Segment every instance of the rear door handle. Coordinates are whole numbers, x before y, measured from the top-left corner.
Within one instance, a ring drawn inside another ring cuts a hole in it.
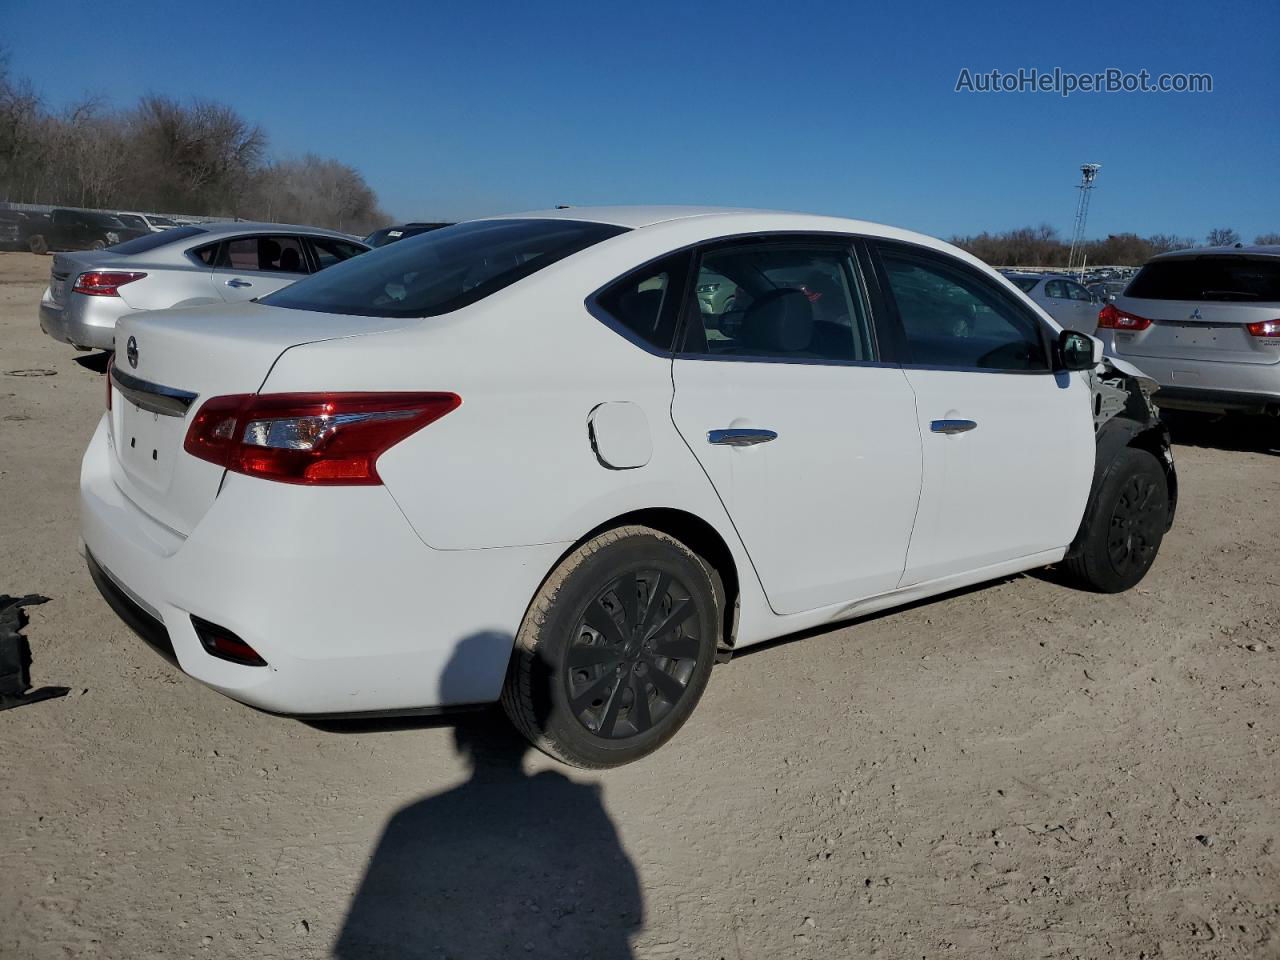
[[[225,281],[226,286],[236,288],[240,288],[252,286],[252,282],[237,278],[233,278]]]
[[[778,434],[774,431],[762,429],[721,429],[709,431],[707,437],[710,444],[740,447],[750,446],[771,441],[777,438]]]
[[[960,419],[943,419],[931,421],[931,431],[938,434],[951,435],[967,432],[975,429],[977,425],[976,421]]]

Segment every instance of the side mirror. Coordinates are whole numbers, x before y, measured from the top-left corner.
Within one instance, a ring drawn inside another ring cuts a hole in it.
[[[1084,333],[1065,328],[1058,337],[1057,348],[1060,369],[1073,371],[1093,369],[1103,358],[1103,345],[1100,340]]]

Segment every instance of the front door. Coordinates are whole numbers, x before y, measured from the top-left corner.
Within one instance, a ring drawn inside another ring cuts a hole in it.
[[[914,393],[923,447],[924,482],[902,586],[968,572],[1067,546],[1076,533],[1091,486],[1095,452],[1090,386],[1082,374],[1052,371],[1049,330],[1033,313],[981,272],[953,257],[904,244],[878,243],[880,271],[904,339],[905,374]]]
[[[880,362],[862,281],[846,244],[829,239],[801,239],[721,244],[702,251],[686,317],[684,343],[673,364],[673,421],[713,483],[745,545],[772,608],[783,615],[892,591],[902,576],[920,487],[921,451],[912,390],[899,366]]]

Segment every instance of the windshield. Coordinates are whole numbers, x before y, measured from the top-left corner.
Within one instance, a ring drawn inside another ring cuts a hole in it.
[[[262,299],[262,303],[285,308],[363,316],[401,318],[437,316],[467,306],[584,248],[624,232],[626,228],[606,224],[554,219],[474,221],[425,233],[335,265]]]
[[[202,234],[208,231],[195,227],[183,227],[167,230],[161,233],[149,233],[143,236],[110,246],[108,250],[114,253],[127,254],[137,254],[150,251],[161,246]]]
[[[1125,291],[1126,297],[1161,300],[1280,303],[1280,258],[1210,255],[1187,259],[1156,260],[1144,266]]]
[[[1010,281],[1025,293],[1029,293],[1039,282],[1039,278],[1031,277],[1009,277]]]

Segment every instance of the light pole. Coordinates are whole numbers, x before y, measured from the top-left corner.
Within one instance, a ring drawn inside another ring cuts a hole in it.
[[[1077,186],[1079,193],[1068,264],[1069,272],[1075,269],[1077,254],[1080,255],[1082,271],[1085,257],[1084,239],[1090,196],[1098,170],[1102,167],[1099,163],[1085,163],[1080,168],[1082,176],[1081,181]]]

